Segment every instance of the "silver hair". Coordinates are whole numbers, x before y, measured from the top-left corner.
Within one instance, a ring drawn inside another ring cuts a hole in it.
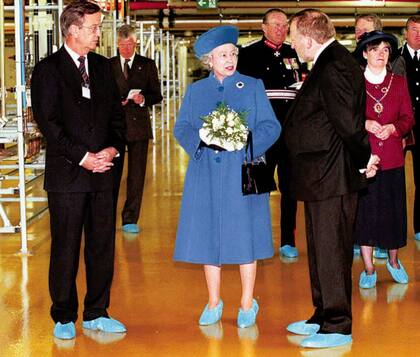
[[[212,68],[211,64],[210,64],[213,49],[212,51],[201,56],[199,59],[202,65],[205,69],[211,70]],[[237,46],[235,46],[235,54],[237,55],[239,54],[239,50]]]

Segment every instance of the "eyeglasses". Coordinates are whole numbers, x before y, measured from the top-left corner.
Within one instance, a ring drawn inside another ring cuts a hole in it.
[[[94,34],[100,32],[101,32],[102,28],[102,25],[82,26],[84,25],[78,27],[80,28],[84,28],[88,29],[90,33]]]
[[[269,22],[265,24],[273,27],[280,28],[281,28],[285,29],[289,27],[289,24],[287,23],[279,23],[273,22]]]

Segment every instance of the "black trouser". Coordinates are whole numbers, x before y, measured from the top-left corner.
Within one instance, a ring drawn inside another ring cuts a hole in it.
[[[149,140],[136,141],[127,143],[128,149],[128,161],[127,184],[127,190],[126,199],[122,213],[122,224],[137,223],[140,214],[145,178],[147,163],[148,146]]]
[[[416,145],[411,148],[413,163],[413,173],[415,189],[414,199],[413,218],[414,233],[420,233],[420,142],[416,140]]]
[[[289,172],[285,157],[285,146],[281,141],[277,141],[266,153],[266,158],[267,164],[273,177],[277,166],[277,173],[279,188],[281,192],[280,205],[280,219],[281,241],[280,245],[282,246],[286,245],[295,246],[296,215],[297,209],[297,201],[289,197],[287,193],[288,177]]]
[[[325,200],[312,202],[305,202],[305,214],[308,258],[312,297],[316,312],[307,322],[321,324],[320,333],[332,333],[351,334],[352,323],[351,302],[352,283],[351,274],[353,255],[353,230],[357,206],[357,192],[347,195],[331,198]]]
[[[78,300],[76,282],[76,278],[78,270],[82,231],[85,237],[84,255],[86,270],[87,291],[84,302],[83,320],[91,320],[103,316],[107,316],[114,268],[115,234],[115,223],[112,218],[114,213],[114,202],[112,190],[102,192],[80,193],[66,193],[48,192],[48,201],[50,214],[51,244],[49,279],[49,285],[52,302],[51,315],[54,321],[64,323],[77,320]]]

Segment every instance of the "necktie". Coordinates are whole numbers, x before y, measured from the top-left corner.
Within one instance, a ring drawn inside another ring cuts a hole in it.
[[[128,79],[129,71],[129,65],[130,59],[125,59],[123,72],[125,79]]]
[[[414,55],[413,59],[414,63],[418,64],[420,62],[418,56],[417,55],[417,51],[414,51]]]
[[[77,60],[81,63],[80,64],[78,68],[82,78],[82,85],[86,87],[89,87],[89,79],[88,75],[86,71],[85,62],[85,58],[84,56],[80,56]]]

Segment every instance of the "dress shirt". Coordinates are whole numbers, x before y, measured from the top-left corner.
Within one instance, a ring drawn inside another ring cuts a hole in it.
[[[124,68],[125,60],[127,59],[123,58],[125,57],[119,56],[120,58],[120,62],[122,70],[123,74],[124,72]],[[134,54],[130,57],[130,61],[128,63],[129,68],[131,69],[132,67],[135,55],[135,53],[132,53]],[[145,99],[141,104],[139,104],[140,107],[144,107],[145,103]]]
[[[120,61],[122,70],[124,73],[124,67],[125,61],[126,59],[124,57],[120,56]],[[132,53],[134,54],[130,57],[130,61],[128,63],[129,68],[131,69],[134,59],[135,55],[135,53]]]
[[[73,50],[65,43],[64,42],[64,47],[65,49],[71,57],[77,68],[79,68],[80,63],[79,60],[78,60],[81,55],[77,53]],[[87,75],[89,75],[88,68],[88,58],[87,54],[82,55],[85,57],[85,67]],[[86,152],[86,153],[82,159],[79,163],[80,166],[82,166],[86,159],[89,153],[90,152]]]
[[[335,38],[330,38],[332,39],[327,40],[317,51],[315,54],[313,62],[314,66],[316,61],[320,55],[331,43],[335,41]]]
[[[412,59],[413,58],[414,60],[414,52],[417,50],[415,50],[409,46],[408,42],[406,45]],[[420,49],[418,49],[417,52],[417,57],[419,61],[420,59]]]
[[[68,53],[71,57],[77,68],[79,68],[80,64],[79,60],[78,60],[80,56],[84,56],[85,58],[85,67],[87,75],[89,76],[89,73],[88,58],[87,54],[83,54],[83,55],[77,53],[73,50],[65,43],[64,42],[64,47]]]

